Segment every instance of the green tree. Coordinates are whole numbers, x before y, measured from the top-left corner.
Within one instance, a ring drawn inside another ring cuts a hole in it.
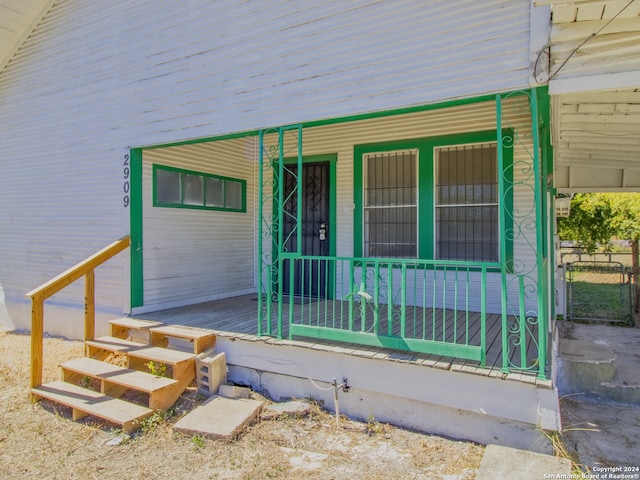
[[[593,253],[599,245],[607,249],[612,238],[616,237],[629,240],[637,240],[640,236],[640,193],[594,193],[590,194],[576,194],[571,201],[571,212],[568,218],[558,218],[558,233],[561,240],[571,240],[579,242],[587,252]]]

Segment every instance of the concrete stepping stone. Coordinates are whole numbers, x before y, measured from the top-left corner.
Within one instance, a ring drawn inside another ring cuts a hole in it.
[[[261,401],[248,399],[234,398],[228,398],[220,396],[213,396],[177,422],[174,426],[176,430],[189,435],[197,434],[214,439],[232,439],[237,438],[244,428],[257,418],[263,406]]]
[[[566,459],[553,456],[490,444],[486,449],[477,475],[475,480],[494,480],[498,479],[521,480],[527,480],[549,478],[571,478],[571,462]]]

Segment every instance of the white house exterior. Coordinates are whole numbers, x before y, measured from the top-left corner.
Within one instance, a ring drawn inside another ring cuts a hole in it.
[[[551,349],[553,326],[553,165],[551,161],[549,99],[546,86],[540,86],[536,61],[547,48],[550,26],[550,7],[525,0],[274,2],[116,0],[100,5],[90,0],[24,1],[0,0],[7,24],[22,26],[3,44],[5,60],[0,66],[0,142],[3,168],[0,181],[0,279],[6,310],[0,310],[1,323],[29,330],[30,305],[24,294],[117,238],[130,234],[132,248],[99,268],[95,279],[98,332],[110,318],[255,293],[256,335],[281,338],[283,317],[293,314],[283,296],[319,297],[349,309],[344,325],[331,324],[287,316],[287,327],[298,336],[335,340],[462,358],[486,365],[487,316],[495,313],[503,350],[496,364],[500,375],[534,378],[519,392],[512,382],[493,390],[498,379],[446,372],[456,386],[441,395],[412,386],[403,403],[371,379],[371,366],[362,366],[361,375],[369,390],[410,411],[414,401],[438,406],[436,416],[418,426],[464,437],[464,423],[480,426],[483,415],[515,422],[512,431],[560,428]],[[491,164],[488,193],[475,203],[488,213],[474,224],[491,226],[465,236],[463,249],[480,239],[476,254],[445,253],[444,218],[469,207],[461,192],[447,204],[440,189],[461,184],[441,173],[450,158],[466,154],[490,158],[473,176],[480,178]],[[312,228],[328,259],[306,258],[300,247],[303,237],[300,216],[287,208],[292,197],[303,203],[303,165],[323,165],[328,186],[326,218]],[[83,301],[82,285],[73,285],[47,301],[46,331],[79,338]],[[463,311],[466,340],[448,343],[427,334],[426,309]],[[407,199],[376,203],[374,190],[387,188],[405,164],[412,173],[393,184],[394,194],[406,188]],[[397,229],[394,237],[376,231],[376,212],[388,209],[395,218],[378,222]],[[472,315],[482,316],[482,345],[471,342]],[[463,413],[457,429],[447,431],[438,415]],[[472,405],[460,395],[466,382],[482,391]],[[414,372],[425,380],[447,385],[443,372]],[[293,225],[283,239],[279,222],[291,212]],[[278,197],[278,188],[293,177],[291,197]],[[397,170],[375,172],[376,155]],[[421,328],[404,313],[407,308],[424,319]],[[408,237],[407,250],[398,254],[399,238]],[[299,354],[281,350],[283,362]],[[249,358],[237,371],[256,367]],[[398,227],[401,210],[411,218]],[[306,261],[315,278],[304,277]],[[398,379],[396,364],[387,373]]]
[[[27,317],[24,293],[111,240],[129,232],[125,157],[130,148],[183,141],[275,126],[415,106],[529,87],[529,51],[536,46],[529,31],[531,6],[526,2],[499,2],[480,6],[473,2],[421,4],[328,4],[265,5],[204,2],[187,8],[177,2],[151,8],[144,2],[112,3],[108,12],[96,10],[91,2],[61,2],[56,2],[1,72],[4,161],[3,214],[3,285],[13,321],[22,328]],[[130,311],[127,259],[123,257],[103,269],[98,304],[106,313]],[[77,291],[71,290],[50,302],[61,305],[77,303]],[[255,281],[248,282],[244,280],[227,284],[230,291],[254,289]],[[347,186],[339,192],[341,207],[353,203]],[[255,158],[257,146],[249,144],[239,147]],[[249,163],[242,176],[250,181],[254,174]],[[218,252],[236,270],[235,258]],[[350,238],[348,225],[339,235]],[[227,166],[221,171],[238,170],[239,166]],[[172,302],[159,290],[163,302]],[[247,238],[247,229],[237,233]]]

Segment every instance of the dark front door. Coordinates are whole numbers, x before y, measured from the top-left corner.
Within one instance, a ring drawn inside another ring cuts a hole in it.
[[[302,239],[301,252],[297,251],[297,228],[298,197],[296,188],[298,173],[297,165],[286,164],[284,179],[284,235],[286,252],[295,252],[305,256],[327,256],[329,252],[329,237],[332,233],[329,223],[329,198],[330,178],[328,161],[317,163],[303,163],[299,184],[302,189],[302,222],[299,227]],[[289,260],[285,261],[283,267],[283,290],[286,295],[313,297],[324,297],[327,289],[328,269],[327,262],[319,259],[294,260],[293,277],[294,283],[293,292],[291,292],[291,270]]]

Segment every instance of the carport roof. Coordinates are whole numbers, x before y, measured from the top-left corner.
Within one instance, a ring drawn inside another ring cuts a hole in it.
[[[556,185],[560,192],[601,191],[640,191],[640,0],[535,0],[535,6],[550,5],[552,12],[552,29],[550,41],[549,91],[552,96],[553,121],[552,125],[556,171]]]

